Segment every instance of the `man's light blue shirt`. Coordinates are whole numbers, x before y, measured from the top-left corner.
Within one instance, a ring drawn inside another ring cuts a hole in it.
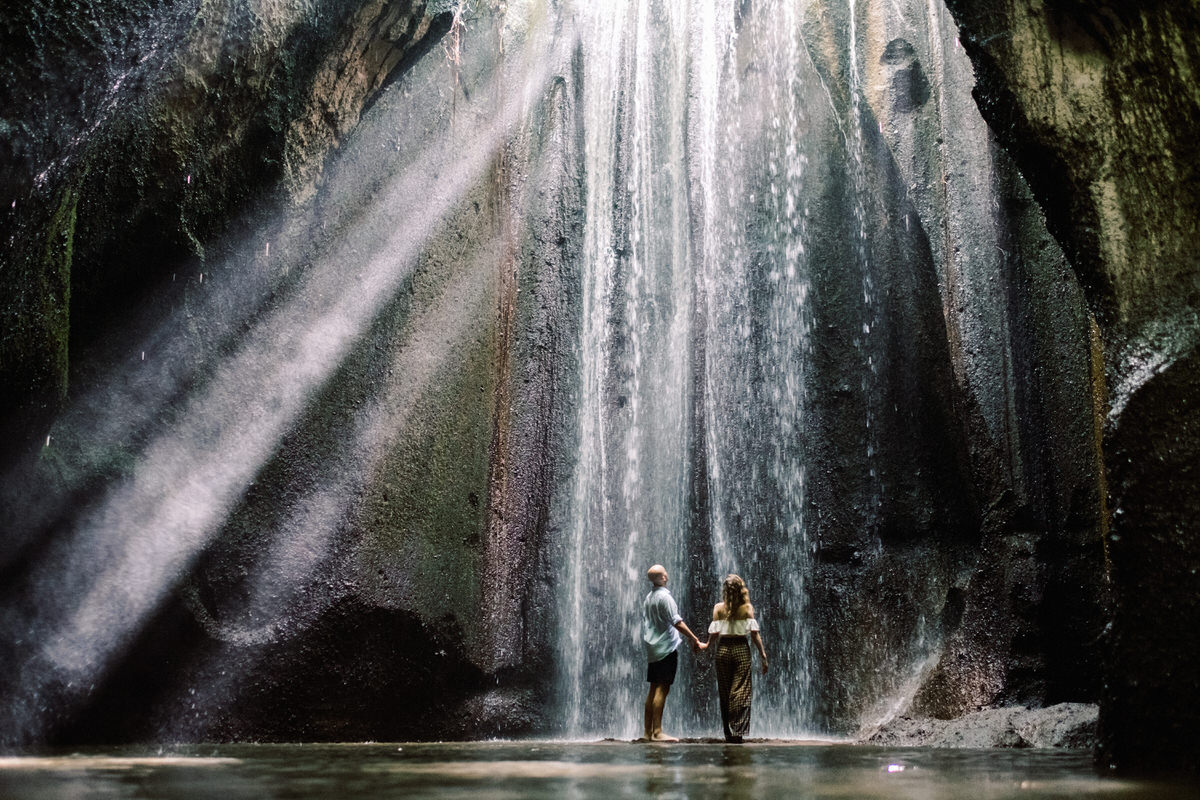
[[[661,660],[677,649],[682,641],[682,636],[674,625],[682,620],[673,597],[665,587],[657,586],[646,596],[643,606],[642,636],[646,651],[648,662],[653,663]]]

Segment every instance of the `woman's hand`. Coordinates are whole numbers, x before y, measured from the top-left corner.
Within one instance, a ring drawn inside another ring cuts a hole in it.
[[[761,666],[761,671],[763,675],[767,674],[768,670],[768,660],[765,656],[760,658]]]

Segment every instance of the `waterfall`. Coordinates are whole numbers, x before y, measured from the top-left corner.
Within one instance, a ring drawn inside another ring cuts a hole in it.
[[[566,641],[568,731],[574,734],[629,732],[638,692],[627,654],[638,635],[638,610],[646,566],[659,559],[675,571],[687,551],[687,386],[690,323],[688,214],[684,132],[679,123],[686,112],[686,7],[680,3],[662,7],[666,14],[651,13],[650,3],[606,3],[582,8],[588,38],[585,96],[587,195],[581,364],[580,455],[576,470],[565,619]],[[614,657],[601,657],[596,645],[615,651]]]
[[[771,646],[774,674],[758,684],[757,729],[778,736],[796,736],[812,729],[808,634],[805,622],[810,556],[804,516],[805,488],[804,430],[809,349],[809,279],[805,248],[805,169],[809,144],[802,137],[805,121],[801,105],[799,6],[784,1],[742,22],[726,74],[709,89],[718,102],[720,135],[698,145],[720,153],[702,196],[714,199],[705,223],[716,235],[706,236],[701,283],[706,288],[708,329],[705,377],[707,446],[714,560],[711,594],[727,571],[746,577]],[[747,73],[732,70],[737,57],[754,59],[755,69]]]
[[[874,460],[879,448],[878,418],[874,408],[874,399],[878,394],[877,387],[879,363],[872,349],[872,331],[878,337],[878,316],[876,310],[876,291],[870,255],[867,227],[867,211],[864,200],[868,195],[865,158],[866,149],[863,136],[864,114],[863,85],[858,51],[857,0],[847,0],[849,25],[847,44],[848,77],[850,96],[850,121],[847,146],[850,154],[850,175],[854,188],[854,212],[856,225],[855,253],[860,274],[863,310],[861,336],[855,338],[855,347],[868,369],[862,372],[860,387],[865,407],[864,425],[865,429],[866,453],[871,494],[869,508],[878,508],[881,501],[878,470]]]
[[[727,571],[746,578],[772,654],[772,674],[759,682],[755,735],[796,736],[814,729],[806,610],[810,553],[805,517],[805,419],[811,288],[806,258],[805,133],[799,3],[785,0],[751,11],[745,4],[654,0],[581,4],[576,11],[583,32],[586,201],[578,421],[579,451],[573,478],[571,528],[565,533],[558,661],[564,733],[570,737],[640,736],[645,664],[640,641],[640,604],[649,587],[644,570],[656,561],[666,565],[685,620],[702,638]],[[709,735],[719,728],[713,674],[707,658],[685,655],[664,723],[674,734]]]

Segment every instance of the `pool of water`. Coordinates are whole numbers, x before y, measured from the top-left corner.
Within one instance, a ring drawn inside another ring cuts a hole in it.
[[[1199,784],[1123,780],[1097,776],[1087,752],[989,750],[983,751],[884,748],[803,743],[637,745],[623,742],[583,743],[521,742],[382,744],[243,744],[191,745],[158,749],[110,748],[65,753],[0,757],[0,796],[9,800],[60,798],[156,798],[286,799],[331,798],[605,798],[632,797],[709,798],[791,797],[820,798],[936,798],[979,800],[994,798],[1200,798]]]

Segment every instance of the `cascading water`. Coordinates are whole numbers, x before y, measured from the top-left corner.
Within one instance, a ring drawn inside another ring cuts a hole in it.
[[[652,560],[672,561],[667,553],[686,553],[687,413],[688,338],[690,323],[687,186],[683,130],[678,123],[686,109],[684,4],[667,7],[665,20],[650,12],[649,4],[606,3],[583,9],[591,37],[587,56],[592,69],[585,85],[586,153],[588,176],[582,347],[581,454],[576,473],[570,567],[564,625],[571,633],[565,642],[567,731],[582,734],[627,728],[637,688],[629,678],[627,658],[595,658],[592,643],[598,618],[604,620],[603,641],[629,642],[636,635],[640,577]]]
[[[703,141],[716,168],[701,175],[702,195],[714,201],[706,209],[702,277],[707,303],[706,424],[714,558],[711,595],[725,572],[740,572],[754,588],[753,598],[772,645],[774,675],[758,684],[757,727],[773,735],[794,736],[813,730],[808,632],[805,622],[810,554],[804,516],[806,380],[810,327],[804,174],[810,144],[802,139],[805,121],[801,106],[799,7],[794,3],[779,3],[767,12],[742,21],[720,81],[706,85],[718,112],[720,136]],[[741,75],[733,68],[751,52],[759,69]],[[732,34],[734,20],[726,20],[725,30]]]
[[[805,416],[811,289],[806,259],[805,136],[799,2],[781,2],[751,13],[732,4],[633,0],[582,7],[587,192],[578,455],[561,614],[560,685],[567,736],[634,736],[640,734],[644,671],[639,622],[649,564],[664,563],[687,623],[703,637],[724,574],[734,570],[747,579],[772,653],[772,674],[759,682],[755,730],[762,735],[795,736],[814,730],[806,614],[810,551],[805,524]],[[671,732],[711,735],[717,711],[708,660],[685,657],[665,722]]]
[[[867,228],[867,212],[864,201],[868,193],[866,176],[863,109],[864,105],[858,50],[857,0],[848,0],[848,25],[847,53],[850,100],[850,121],[847,144],[850,154],[850,172],[854,187],[854,212],[856,225],[855,252],[861,277],[863,316],[861,337],[855,337],[855,347],[869,368],[862,373],[860,387],[865,403],[865,426],[866,456],[871,489],[870,508],[879,508],[879,483],[875,455],[878,450],[878,422],[873,400],[877,395],[878,362],[872,349],[872,331],[879,336],[875,284],[870,256]]]

